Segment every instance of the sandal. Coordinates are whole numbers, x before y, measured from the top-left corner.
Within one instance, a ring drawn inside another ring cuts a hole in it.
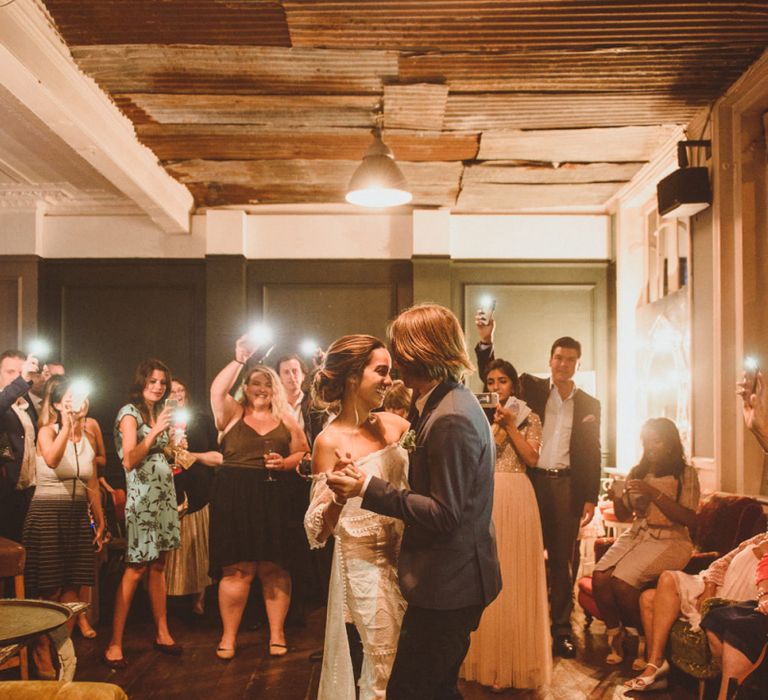
[[[625,682],[624,686],[629,690],[641,692],[660,690],[666,689],[668,685],[668,676],[670,669],[669,663],[665,660],[658,666],[649,662],[646,666],[646,668],[650,667],[653,671],[651,675],[638,676]]]
[[[236,653],[236,647],[229,649],[218,646],[216,650],[216,656],[221,659],[226,660],[230,660],[234,658]]]
[[[286,644],[277,643],[273,643],[269,642],[269,655],[272,656],[277,657],[286,655],[288,652],[288,648]]]
[[[607,637],[608,645],[610,650],[605,660],[607,664],[614,665],[622,663],[624,659],[623,648],[625,636],[624,628],[620,626],[619,627],[607,630]]]

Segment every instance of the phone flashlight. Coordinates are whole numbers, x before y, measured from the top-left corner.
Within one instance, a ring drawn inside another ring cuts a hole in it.
[[[76,413],[80,411],[92,390],[92,384],[86,379],[82,378],[78,378],[73,380],[70,385],[72,410]]]
[[[260,346],[268,345],[272,341],[274,334],[271,328],[266,323],[261,323],[253,326],[248,333],[249,338],[255,345]]]
[[[302,354],[308,356],[312,356],[315,352],[318,347],[318,343],[313,339],[308,338],[301,341],[300,350]]]
[[[41,338],[36,338],[29,342],[29,352],[28,354],[38,358],[38,359],[47,357],[50,353],[51,346],[49,342]]]

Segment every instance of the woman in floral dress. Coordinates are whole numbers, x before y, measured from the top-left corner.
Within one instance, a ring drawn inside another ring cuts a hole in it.
[[[115,445],[126,472],[127,489],[126,510],[127,546],[125,559],[126,567],[116,595],[112,637],[104,656],[105,663],[114,669],[127,666],[122,649],[123,635],[128,612],[139,580],[148,572],[148,591],[156,627],[155,648],[163,653],[179,655],[182,648],[175,643],[168,630],[166,610],[165,562],[166,552],[180,547],[180,530],[172,472],[164,454],[173,412],[170,407],[162,408],[172,386],[169,369],[159,360],[144,360],[137,369],[128,404],[120,409],[115,422]]]

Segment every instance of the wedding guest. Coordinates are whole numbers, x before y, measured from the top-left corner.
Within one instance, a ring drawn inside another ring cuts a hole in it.
[[[550,377],[545,379],[526,373],[520,376],[522,397],[541,418],[543,429],[539,462],[529,471],[540,512],[544,517],[541,522],[549,574],[551,623],[554,654],[571,659],[576,653],[570,619],[573,608],[573,594],[578,534],[593,518],[599,490],[601,469],[600,430],[601,405],[599,401],[576,386],[574,377],[579,367],[582,352],[581,343],[568,336],[563,336],[552,343],[548,362]],[[475,347],[481,379],[485,380],[487,364],[494,359],[493,338],[496,322],[479,310],[475,319],[480,341]]]
[[[27,398],[33,376],[38,370],[38,360],[32,356],[28,357],[19,351],[9,350],[0,354],[0,536],[21,543],[23,525],[32,496],[36,469],[36,432],[38,415]]]
[[[506,688],[533,688],[550,684],[552,661],[544,551],[538,506],[526,469],[537,465],[541,445],[542,427],[539,417],[519,398],[520,386],[518,375],[513,365],[503,359],[495,359],[487,367],[486,381],[488,390],[499,395],[499,403],[493,418],[492,431],[496,445],[496,460],[493,503],[493,517],[499,561],[504,588],[484,612],[479,628],[473,633],[470,648],[462,668],[462,676],[498,690]]]
[[[687,620],[694,632],[701,628],[701,605],[705,600],[715,597],[736,601],[747,601],[757,597],[756,576],[758,563],[768,552],[768,533],[762,533],[745,541],[732,551],[715,561],[703,572],[693,575],[680,571],[664,571],[661,575],[656,588],[644,591],[640,597],[640,607],[643,627],[648,643],[648,657],[641,674],[625,683],[630,690],[648,691],[665,688],[670,667],[664,653],[672,626],[677,619]]]
[[[765,386],[765,382],[762,372],[758,371],[755,377],[750,371],[749,375],[745,372],[741,380],[737,385],[737,394],[743,399],[742,410],[746,427],[751,431],[758,441],[764,453],[768,453],[768,391]]]
[[[212,582],[208,575],[209,565],[209,499],[214,467],[221,465],[223,457],[218,449],[216,429],[211,416],[194,410],[190,405],[187,384],[175,376],[171,384],[170,398],[176,400],[177,405],[172,422],[172,439],[175,444],[183,444],[184,448],[181,458],[192,461],[183,466],[175,465],[173,471],[177,502],[182,504],[180,524],[180,548],[169,552],[166,564],[166,586],[168,596],[192,595],[192,613],[199,616],[204,615],[205,590]]]
[[[101,513],[101,501],[98,484],[102,480],[98,477],[99,469],[106,467],[106,453],[102,431],[97,421],[90,417],[86,417],[83,429],[94,452],[93,461],[93,469],[97,476],[97,486],[94,492],[89,484],[88,489],[89,503],[92,497],[98,497],[98,505]],[[47,362],[43,371],[48,376],[43,395],[43,400],[38,421],[40,433],[43,427],[55,424],[59,413],[54,406],[54,395],[58,393],[58,388],[65,379],[63,372],[46,372]],[[88,617],[88,611],[84,611],[77,616],[77,627],[83,637],[91,640],[97,636],[96,630],[91,626]],[[92,584],[80,586],[78,600],[90,603],[92,599]],[[54,370],[63,369],[63,365],[53,364]],[[40,472],[40,457],[38,449],[38,475]]]
[[[397,582],[397,559],[403,528],[401,521],[363,509],[359,497],[347,500],[334,495],[324,480],[317,480],[303,524],[312,548],[323,547],[331,533],[336,537],[326,618],[323,664],[318,694],[318,700],[355,700],[355,685],[345,622],[354,623],[362,642],[363,658],[359,684],[360,700],[383,698],[396,652],[401,620],[406,606]],[[409,427],[408,421],[391,413],[371,411],[380,407],[391,386],[391,358],[381,341],[369,335],[349,335],[332,342],[314,381],[314,394],[337,415],[316,440],[313,455],[313,473],[324,477],[336,467],[339,453],[346,455],[361,472],[384,479],[397,488],[407,488],[408,453],[398,443]]]
[[[643,425],[641,432],[643,452],[640,462],[630,471],[624,492],[612,487],[611,495],[617,517],[621,520],[627,520],[634,516],[632,526],[620,536],[595,566],[593,574],[593,588],[595,599],[607,628],[609,651],[606,661],[609,665],[623,662],[624,626],[640,627],[639,598],[643,587],[656,581],[662,571],[683,569],[694,551],[689,531],[695,526],[700,487],[696,470],[687,463],[677,427],[668,418],[652,418]]]
[[[97,421],[87,417],[88,407],[87,399],[78,406],[72,404],[73,394],[69,382],[62,376],[47,382],[41,417],[42,426],[38,435],[36,468],[37,484],[25,522],[22,542],[26,550],[25,589],[27,596],[68,603],[83,599],[83,589],[94,585],[94,545],[99,552],[105,527],[95,462],[97,438],[101,433]],[[33,647],[37,668],[42,677],[54,679],[47,637],[40,637]],[[85,625],[78,619],[81,631],[90,628],[86,620]],[[93,531],[88,507],[93,516]],[[50,421],[48,411],[52,412]]]
[[[403,381],[398,379],[393,381],[391,386],[384,398],[382,406],[384,410],[395,414],[403,418],[407,418],[410,409],[412,398],[412,393],[405,385]]]
[[[711,609],[700,625],[705,629],[713,655],[720,660],[722,675],[718,700],[734,697],[730,690],[734,684],[738,687],[738,698],[749,700],[765,697],[765,690],[768,685],[768,603],[768,555],[764,554],[757,567],[756,580],[756,599],[735,605]]]
[[[284,628],[292,591],[291,569],[298,566],[307,549],[301,518],[297,516],[296,496],[303,484],[294,469],[308,449],[304,433],[290,412],[280,380],[272,369],[260,364],[246,369],[235,397],[229,393],[255,349],[244,335],[236,343],[235,358],[220,371],[211,385],[211,400],[216,426],[222,435],[223,466],[217,472],[212,487],[210,505],[210,574],[219,580],[219,606],[223,624],[222,636],[216,651],[218,658],[229,659],[235,657],[237,633],[253,579],[258,577],[261,583],[270,633],[268,652],[272,656],[282,656],[288,652]]]
[[[164,454],[172,416],[172,408],[162,406],[171,389],[171,375],[165,364],[155,359],[147,359],[137,367],[130,393],[130,402],[121,408],[116,418],[114,435],[116,448],[126,473],[127,491],[125,514],[127,534],[126,567],[117,591],[113,621],[112,637],[103,657],[106,664],[115,669],[124,668],[127,664],[123,654],[123,637],[127,616],[138,584],[146,572],[148,579],[148,591],[156,628],[154,648],[164,654],[181,655],[182,647],[175,642],[168,628],[166,608],[165,565],[167,552],[180,547],[179,521],[171,469]]]

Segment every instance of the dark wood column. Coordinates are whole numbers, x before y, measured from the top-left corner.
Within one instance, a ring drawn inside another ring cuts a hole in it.
[[[213,378],[226,363],[233,358],[234,344],[246,325],[246,260],[244,256],[236,255],[215,255],[206,257],[206,354],[205,358],[206,374],[206,385],[209,386]]]

